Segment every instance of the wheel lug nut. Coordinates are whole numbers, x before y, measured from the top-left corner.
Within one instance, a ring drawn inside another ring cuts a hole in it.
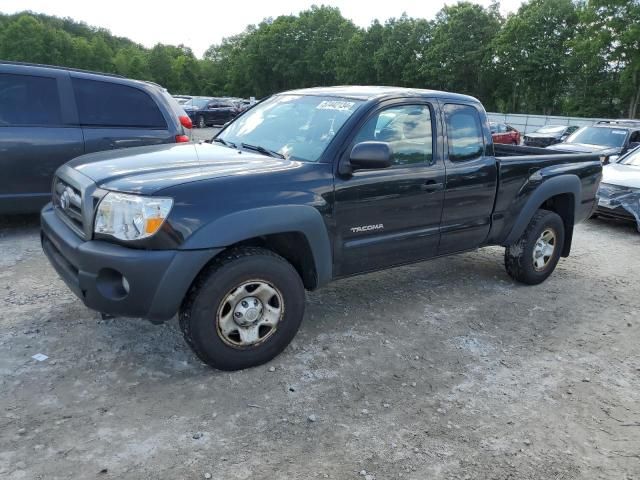
[[[234,315],[237,319],[238,318],[242,316],[242,313],[240,312],[236,312],[235,311]]]
[[[247,301],[243,300],[241,303],[242,306],[246,308],[248,307],[248,305]]]

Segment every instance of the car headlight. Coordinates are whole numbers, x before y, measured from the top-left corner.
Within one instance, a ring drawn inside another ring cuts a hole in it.
[[[99,204],[94,224],[94,233],[109,235],[121,240],[138,240],[152,236],[159,230],[167,217],[173,205],[173,198],[148,197],[110,192],[103,198]]]

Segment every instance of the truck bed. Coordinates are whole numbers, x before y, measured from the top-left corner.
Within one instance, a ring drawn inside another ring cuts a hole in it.
[[[526,146],[521,146],[502,144],[494,144],[494,148],[495,156],[499,158],[531,156],[538,156],[551,155],[555,156],[560,155],[570,155],[585,158],[583,159],[595,158],[599,158],[599,155],[595,154],[578,154],[562,150],[555,150],[552,148],[545,148]]]
[[[493,219],[494,223],[489,239],[490,243],[502,244],[511,230],[518,215],[525,207],[543,183],[547,183],[555,177],[577,177],[579,197],[574,199],[576,207],[574,221],[577,223],[590,215],[593,208],[601,173],[601,162],[598,154],[580,154],[544,148],[495,144],[494,148],[498,172],[498,179]],[[534,207],[540,208],[541,204]]]

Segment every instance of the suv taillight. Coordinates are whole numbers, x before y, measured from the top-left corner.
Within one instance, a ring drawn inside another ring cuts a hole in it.
[[[190,138],[186,135],[176,135],[175,137],[176,143],[185,143],[190,141]]]
[[[185,115],[181,115],[183,116],[179,116],[179,120],[182,126],[188,129],[192,129],[193,125],[191,120],[190,117],[189,117]]]

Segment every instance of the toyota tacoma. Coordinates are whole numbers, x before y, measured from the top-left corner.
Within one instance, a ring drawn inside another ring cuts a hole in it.
[[[144,317],[159,323],[178,314],[185,340],[201,360],[218,369],[235,370],[266,363],[282,351],[294,337],[304,316],[305,293],[336,279],[490,246],[504,246],[506,271],[516,281],[531,285],[541,283],[553,272],[560,258],[569,256],[574,226],[594,212],[602,168],[598,155],[566,153],[528,147],[494,145],[485,110],[476,98],[444,92],[388,87],[333,87],[297,90],[274,95],[237,117],[210,141],[196,144],[151,146],[89,154],[77,158],[58,169],[52,184],[52,201],[41,212],[41,238],[44,252],[65,282],[88,307],[110,315]]]

